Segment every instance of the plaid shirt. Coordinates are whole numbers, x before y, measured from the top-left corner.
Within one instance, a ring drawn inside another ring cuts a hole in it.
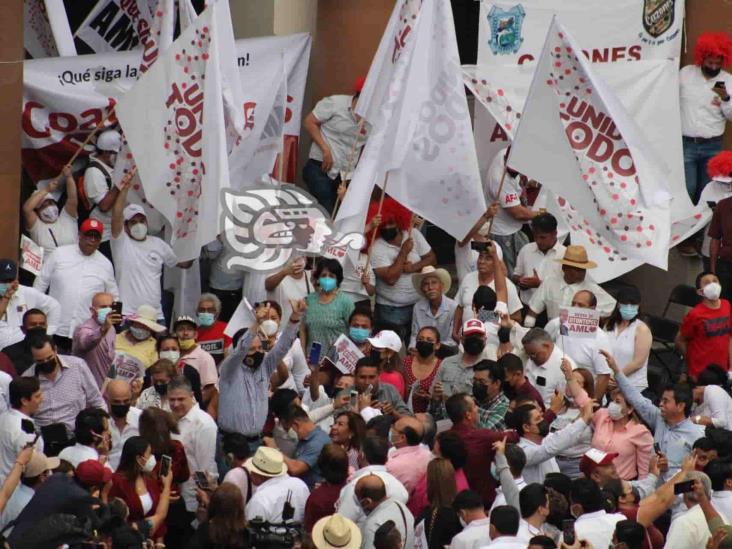
[[[505,417],[508,410],[509,400],[502,391],[494,399],[487,403],[478,403],[479,419],[477,427],[495,430],[501,430],[505,429]],[[436,421],[447,418],[446,407],[444,401],[437,403],[431,400],[429,411]]]

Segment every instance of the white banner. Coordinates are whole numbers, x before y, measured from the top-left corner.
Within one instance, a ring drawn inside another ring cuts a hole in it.
[[[99,0],[73,36],[87,46],[95,53],[102,53],[131,50],[144,43],[150,32],[152,25],[152,20],[157,0]]]
[[[43,247],[36,244],[35,242],[25,235],[21,235],[20,246],[20,268],[25,270],[36,276],[40,275],[43,262],[44,251]]]
[[[52,31],[47,11],[43,0],[24,0],[23,24],[24,34],[24,47],[27,54],[32,58],[40,58],[57,56],[58,52]]]
[[[569,307],[567,308],[561,308],[559,312],[559,335],[581,339],[595,339],[600,319],[600,312],[592,309],[575,307]]]
[[[342,334],[336,339],[334,345],[337,355],[336,367],[344,374],[349,375],[353,375],[356,364],[361,357],[362,359],[364,355],[360,350],[346,335]]]

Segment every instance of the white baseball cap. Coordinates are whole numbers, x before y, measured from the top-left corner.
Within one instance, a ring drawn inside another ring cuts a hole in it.
[[[382,330],[373,337],[368,339],[368,341],[372,347],[379,349],[389,349],[395,352],[399,352],[402,346],[402,342],[398,335],[394,332],[389,330]]]
[[[123,214],[123,218],[125,222],[130,220],[136,215],[140,215],[146,216],[144,208],[138,204],[128,204],[124,209]]]
[[[114,130],[107,130],[100,134],[96,142],[97,149],[101,151],[108,151],[117,153],[121,150],[122,142],[122,138],[120,133]]]

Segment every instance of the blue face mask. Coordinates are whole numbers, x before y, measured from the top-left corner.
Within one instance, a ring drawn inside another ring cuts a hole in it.
[[[337,282],[335,278],[325,277],[320,277],[318,281],[321,289],[322,290],[327,293],[332,291],[336,288]]]
[[[204,327],[208,327],[212,326],[215,320],[213,313],[207,312],[201,312],[197,313],[198,326]]]
[[[620,315],[623,320],[630,320],[634,318],[638,315],[639,307],[638,305],[628,304],[621,304],[618,308]]]
[[[7,292],[11,285],[10,283],[0,283],[0,296],[4,296]]]
[[[365,328],[357,327],[350,327],[349,331],[349,335],[352,340],[357,343],[363,343],[370,335],[370,330]]]
[[[103,307],[105,308],[98,309],[96,312],[96,316],[97,322],[102,325],[105,321],[108,314],[112,312],[112,308],[110,307]]]

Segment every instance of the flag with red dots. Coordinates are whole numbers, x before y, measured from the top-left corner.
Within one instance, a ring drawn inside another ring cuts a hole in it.
[[[203,245],[214,240],[219,231],[220,206],[218,193],[229,185],[227,133],[233,128],[243,130],[243,112],[235,106],[243,105],[228,2],[219,0],[209,7],[190,25],[155,63],[118,102],[116,112],[137,166],[146,199],[165,217],[172,227],[170,243],[180,261],[197,258]]]
[[[594,247],[609,258],[616,256],[619,261],[634,259],[666,269],[671,225],[669,208],[671,196],[666,186],[668,168],[647,143],[641,132],[613,92],[594,72],[589,61],[582,55],[580,47],[555,17],[550,27],[516,134],[508,162],[510,167],[544,184],[557,195],[558,204],[573,233],[583,232]]]

